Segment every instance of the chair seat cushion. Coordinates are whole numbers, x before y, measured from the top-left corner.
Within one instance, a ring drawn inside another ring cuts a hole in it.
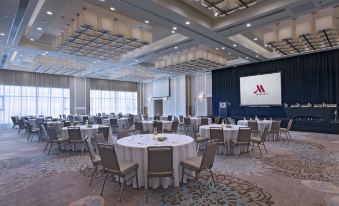
[[[230,142],[232,143],[230,144],[237,145],[246,145],[250,143],[248,142],[237,142],[237,140],[236,139],[232,139]]]
[[[119,161],[119,164],[121,172],[124,175],[126,175],[134,171],[138,168],[138,164],[136,163],[131,162]]]
[[[257,130],[251,130],[251,133],[259,133],[261,131]]]
[[[287,132],[289,131],[285,128],[280,128],[280,131],[283,132]]]
[[[192,171],[196,171],[200,169],[201,161],[202,161],[202,157],[197,157],[199,158],[194,158],[188,159],[181,161],[181,165],[185,168],[186,168]]]
[[[261,143],[261,139],[258,137],[251,137],[250,141],[254,143]]]

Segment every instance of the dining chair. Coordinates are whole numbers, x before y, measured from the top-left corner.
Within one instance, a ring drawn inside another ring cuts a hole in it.
[[[117,139],[119,139],[129,136],[129,130],[118,130],[117,133]]]
[[[211,169],[212,169],[216,152],[218,146],[217,142],[213,141],[209,141],[206,146],[205,150],[202,157],[187,159],[180,162],[180,164],[182,167],[181,186],[183,186],[183,183],[184,175],[186,175],[194,177],[198,183],[200,191],[200,192],[202,198],[202,191],[201,184],[199,180],[199,174],[204,171],[208,170],[212,178],[214,187],[215,187],[215,182],[213,174]],[[195,174],[195,176],[192,176],[190,173],[186,173],[185,170],[193,171]]]
[[[201,117],[201,125],[208,125],[209,124],[208,119],[207,117],[203,117],[202,119]]]
[[[290,134],[289,132],[291,128],[293,123],[293,119],[289,119],[288,125],[287,128],[280,128],[279,133],[280,131],[280,137],[282,132],[283,133],[286,135],[287,140],[290,139],[290,140],[292,139]]]
[[[46,130],[47,136],[47,141],[44,149],[43,152],[45,152],[49,144],[49,149],[48,154],[49,154],[54,143],[56,143],[58,146],[59,150],[61,150],[61,144],[67,141],[68,140],[59,139],[61,138],[57,136],[57,131],[56,133],[55,127],[49,126],[48,125],[45,129],[44,125],[41,126]]]
[[[149,184],[150,179],[156,177],[172,177],[174,182],[173,158],[173,148],[170,146],[163,146],[159,147],[148,147],[147,149],[148,161],[147,178],[146,197],[146,202],[148,202],[148,192],[150,187]],[[174,192],[174,200],[175,198],[175,190]]]
[[[189,136],[193,138],[195,143],[196,143],[196,150],[199,151],[200,145],[201,144],[207,143],[209,140],[208,138],[197,136],[196,135],[194,128],[192,125],[188,125],[190,126],[185,126],[185,131],[187,136]]]
[[[119,128],[118,123],[118,119],[114,118],[110,118],[110,126],[112,130],[112,133],[116,133]]]
[[[171,129],[169,130],[164,129],[164,133],[176,133],[177,131],[179,122],[177,121],[173,121],[171,127]]]
[[[120,183],[120,178],[122,178],[122,180],[120,192],[119,197],[119,201],[121,201],[122,197],[122,193],[125,182],[127,182],[135,177],[136,179],[137,187],[139,190],[138,179],[138,167],[139,167],[137,163],[121,161],[118,160],[115,149],[113,145],[103,144],[99,143],[98,146],[99,153],[101,160],[102,165],[103,167],[103,171],[106,175],[102,186],[101,192],[101,196],[102,196],[105,184],[106,181],[109,176],[117,176],[119,177],[119,181]]]
[[[22,118],[18,120],[18,135],[19,133],[20,135],[22,130],[26,131],[26,125],[24,119],[23,120]]]
[[[258,126],[258,122],[255,120],[248,120],[248,126],[251,130],[251,135],[254,134],[256,135],[254,136],[258,136],[260,131],[259,132]]]
[[[163,131],[163,125],[161,121],[153,121],[153,129],[156,128],[158,133],[162,133]]]
[[[219,145],[220,145],[224,146],[227,151],[227,144],[225,140],[224,141],[224,137],[223,128],[219,127],[210,127],[209,131],[210,133],[210,139],[208,140],[214,141]]]
[[[106,142],[108,142],[109,134],[109,130],[110,130],[109,126],[99,126],[98,128],[98,132],[101,132],[102,133],[104,137]]]
[[[93,148],[92,142],[92,138],[91,138],[87,136],[86,135],[85,140],[86,144],[89,151],[89,155],[93,166],[94,167],[91,179],[89,185],[90,186],[91,186],[93,179],[96,175],[98,172],[99,166],[102,165],[100,156],[96,154]]]
[[[32,128],[32,126],[28,121],[26,124],[26,128],[28,133],[26,138],[28,142],[29,140],[31,143],[35,135],[36,137],[37,135],[39,142],[40,140],[40,130],[37,128]]]
[[[279,138],[280,136],[280,130],[281,120],[275,120],[277,121],[272,121],[272,123],[271,128],[269,132],[269,136],[271,135],[272,137],[273,142],[274,140]]]
[[[168,121],[172,121],[173,116],[172,115],[168,115],[167,119]]]
[[[81,136],[81,132],[80,127],[69,127],[67,128],[68,136],[69,136],[68,143],[71,145],[73,145],[73,151],[74,151],[77,144],[81,144],[82,145],[82,149],[81,150],[83,155],[83,152],[85,148],[85,143]]]
[[[138,121],[136,122],[135,123],[135,129],[137,132],[138,130],[140,134],[144,134],[148,133],[148,131],[144,131],[144,130],[143,126],[142,121]]]
[[[249,147],[251,135],[251,130],[252,129],[243,127],[245,128],[240,127],[238,132],[238,136],[236,140],[232,139],[230,142],[231,143],[231,147],[233,147],[233,154],[234,152],[237,158],[238,150],[239,146],[247,146],[247,151],[250,155],[251,158],[251,154],[249,150]]]
[[[262,152],[260,146],[261,145],[263,145],[267,155],[267,151],[265,146],[265,142],[268,135],[269,130],[269,126],[267,125],[266,125],[262,134],[261,133],[261,137],[251,137],[250,140],[253,144],[252,149],[253,152],[254,144],[257,144],[257,146],[259,149],[261,155],[262,157]]]

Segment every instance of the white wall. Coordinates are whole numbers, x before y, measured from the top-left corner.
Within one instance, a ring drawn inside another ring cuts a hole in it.
[[[186,113],[186,102],[185,98],[186,94],[186,82],[185,77],[186,76],[183,75],[179,76],[170,78],[170,96],[165,100],[163,100],[163,114],[168,115],[185,115]],[[154,106],[152,97],[153,91],[153,84],[151,83],[145,83],[143,86],[143,97],[144,105],[147,106],[148,110],[148,115],[150,116],[154,116]]]
[[[199,74],[192,76],[191,77],[191,84],[192,94],[191,98],[192,104],[192,115],[199,116],[203,116],[207,115],[207,102],[206,98],[208,97],[212,97],[212,74],[210,73],[207,73],[203,74]]]

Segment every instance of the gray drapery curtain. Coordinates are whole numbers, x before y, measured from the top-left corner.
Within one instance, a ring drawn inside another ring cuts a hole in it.
[[[118,91],[133,92],[137,92],[138,87],[138,83],[134,82],[129,82],[113,80],[109,80],[97,79],[91,78],[90,81],[90,89],[93,90],[99,90]]]
[[[44,74],[28,72],[19,71],[3,70],[4,69],[0,70],[0,85],[11,85],[24,86],[43,87],[64,88],[69,88],[69,77],[67,76]]]

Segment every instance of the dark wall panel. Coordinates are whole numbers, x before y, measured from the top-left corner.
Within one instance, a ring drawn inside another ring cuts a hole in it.
[[[267,108],[239,107],[240,103],[240,77],[260,74],[264,74],[278,72],[282,72],[282,103],[293,104],[297,102],[301,104],[306,104],[309,102],[313,104],[319,104],[323,102],[334,104],[339,104],[339,49],[336,50],[326,51],[318,53],[309,54],[298,56],[269,61],[234,67],[212,71],[212,86],[213,108],[213,114],[218,116],[218,107],[220,101],[229,101],[231,105],[230,113],[234,116],[240,116],[251,115],[251,113],[265,113],[261,116],[284,116],[283,107],[272,107],[268,110]]]

